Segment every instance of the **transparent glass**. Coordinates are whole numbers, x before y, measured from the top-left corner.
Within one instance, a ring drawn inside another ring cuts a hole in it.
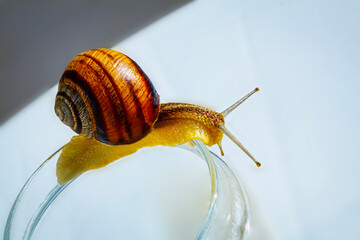
[[[191,147],[183,145],[175,149],[176,151],[185,152],[190,152],[191,158],[200,159],[204,159],[207,165],[209,186],[210,197],[206,203],[207,207],[202,222],[198,227],[196,239],[247,239],[250,228],[250,218],[247,197],[243,188],[236,178],[232,171],[224,161],[215,154],[209,151],[207,147],[200,141],[194,141],[195,145]],[[69,214],[68,221],[71,228],[73,222],[79,214],[74,209],[69,212],[65,210],[74,205],[73,195],[77,194],[76,190],[67,194],[68,187],[77,183],[80,185],[89,180],[81,181],[83,175],[63,185],[58,185],[55,174],[56,162],[60,153],[60,151],[52,156],[39,167],[31,176],[22,188],[15,201],[9,214],[4,233],[4,239],[31,239],[37,232],[41,232],[42,228],[38,229],[40,225],[46,225],[45,222],[51,218],[45,214],[48,210],[50,206],[55,205],[61,209]],[[106,206],[100,195],[94,195],[88,196],[89,201],[94,201],[94,208],[87,208],[87,211],[81,213],[80,215],[88,214],[85,212],[95,210],[99,206],[113,210],[114,206]],[[117,236],[106,236],[112,232],[107,229],[109,224],[116,224],[116,219],[111,219],[108,223],[106,217],[102,219],[103,225],[96,225],[100,230],[104,228],[101,238],[125,237],[121,235]],[[56,230],[58,231],[63,225],[53,227],[58,229],[51,229],[51,231],[56,237]],[[79,239],[79,236],[71,235],[73,236],[66,236],[67,239]],[[175,189],[175,194],[182,194],[182,189]],[[153,206],[145,206],[144,212]],[[101,219],[101,213],[94,218]],[[150,214],[149,221],[155,221]],[[141,214],[135,218],[142,219]],[[74,208],[81,208],[81,204]],[[95,235],[90,235],[95,239],[97,239]],[[96,188],[95,184],[89,187]],[[122,191],[120,190],[114,190],[111,192]],[[123,217],[120,213],[118,218]],[[101,186],[101,188],[106,188],[106,186]],[[156,194],[152,189],[152,194]],[[182,154],[178,152],[173,154]],[[137,230],[141,232],[142,228]]]

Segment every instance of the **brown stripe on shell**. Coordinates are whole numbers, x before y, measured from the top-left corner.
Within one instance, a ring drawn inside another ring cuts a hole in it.
[[[146,123],[145,118],[141,104],[136,93],[135,92],[134,87],[129,80],[128,80],[125,75],[124,81],[128,86],[132,95],[137,114],[136,115],[137,120],[141,121],[141,123],[137,125],[135,125],[135,124],[131,126],[132,131],[136,130],[134,128],[142,126],[141,127],[141,133],[137,135],[140,136],[144,136],[149,130],[150,126]],[[140,80],[139,78],[138,82]]]
[[[152,125],[147,124],[143,110],[141,102],[139,99],[138,94],[135,90],[133,83],[140,84],[143,80],[141,75],[140,78],[136,72],[138,71],[137,66],[134,65],[132,60],[127,56],[121,53],[111,50],[106,50],[105,54],[114,61],[114,67],[112,70],[116,69],[117,76],[119,76],[118,81],[124,81],[130,94],[130,99],[125,102],[129,103],[127,109],[130,116],[130,111],[135,107],[136,116],[134,119],[134,114],[131,114],[131,123],[129,126],[133,135],[133,139],[137,141],[148,133]],[[113,86],[121,92],[122,92],[118,87],[119,85]],[[137,129],[141,129],[140,131]],[[121,95],[124,96],[124,94]]]
[[[59,92],[57,93],[57,97],[59,96],[65,99],[70,104],[70,108],[73,113],[73,116],[75,120],[74,126],[72,128],[75,132],[79,134],[81,132],[82,128],[82,123],[80,117],[79,112],[76,105],[72,100],[67,94],[66,92]]]
[[[98,59],[93,56],[86,54],[80,55],[92,60],[86,64],[90,68],[96,76],[97,83],[104,87],[105,94],[108,98],[109,104],[106,105],[112,109],[112,114],[108,114],[107,118],[105,118],[107,126],[106,132],[108,133],[108,138],[111,143],[116,145],[122,143],[131,143],[132,139],[128,118],[126,114],[126,107],[122,98],[113,86],[114,86],[113,79],[111,75]],[[102,71],[106,77],[102,76],[96,68],[90,63],[91,61]],[[111,97],[110,89],[115,89],[115,96]],[[108,84],[105,83],[106,78],[109,80]]]
[[[96,96],[87,81],[80,76],[77,71],[73,70],[66,70],[63,74],[62,79],[60,82],[63,81],[66,83],[70,83],[65,80],[71,81],[70,86],[81,91],[78,91],[84,101],[90,108],[88,109],[92,123],[93,128],[95,128],[94,134],[95,138],[107,144],[109,141],[107,137],[106,131],[104,131],[105,127],[105,122],[103,114],[101,110],[99,102]]]
[[[108,49],[95,49],[92,51],[95,51],[100,52],[107,56],[112,60],[115,60],[115,57],[106,51]]]
[[[129,58],[129,59],[136,68],[139,73],[142,77],[143,82],[142,85],[147,90],[142,90],[147,93],[147,94],[146,98],[152,100],[144,102],[148,104],[144,105],[143,104],[143,109],[150,110],[145,112],[145,119],[147,119],[147,123],[150,124],[154,122],[155,122],[159,112],[159,107],[160,103],[159,96],[156,90],[148,76],[145,73],[142,69],[136,62]]]
[[[119,106],[121,109],[123,114],[122,115],[119,111],[116,115],[118,116],[114,119],[118,122],[119,128],[122,126],[126,132],[128,141],[130,141],[130,143],[132,138],[133,138],[129,119],[130,117],[128,114],[128,110],[126,105],[121,94],[120,90],[117,86],[113,77],[106,67],[103,64],[103,63],[93,56],[85,53],[81,55],[84,56],[90,59],[98,65],[106,76],[109,81],[111,85],[110,87],[114,89],[117,97],[118,98],[113,101],[112,100],[113,105],[121,105]],[[124,139],[119,139],[120,142],[126,142],[126,139],[122,138]],[[123,119],[124,123],[120,122]],[[123,116],[124,118],[120,118]]]
[[[135,92],[133,96],[137,98],[134,100],[140,104],[140,109],[144,117],[144,121],[150,126],[152,126],[156,120],[159,110],[159,96],[156,91],[156,90],[151,81],[138,64],[133,60],[124,54],[115,51],[110,49],[98,49],[94,50],[102,53],[109,57],[112,61],[117,61],[116,66],[119,67],[120,63],[124,63],[122,62],[127,60],[128,64],[124,64],[128,67],[131,66],[131,73],[135,75],[136,81],[130,81],[136,83],[135,87],[129,80],[133,80],[124,76],[125,79],[131,88]],[[143,94],[146,94],[145,101],[140,100]]]
[[[82,127],[80,134],[87,137],[92,138],[94,138],[94,129],[92,125],[91,114],[89,114],[89,109],[88,111],[90,105],[85,103],[84,100],[76,89],[67,84],[63,84],[65,83],[63,82],[59,85],[59,89],[58,92],[65,92],[71,99],[76,106],[79,113],[78,113]],[[56,103],[58,102],[57,100]]]

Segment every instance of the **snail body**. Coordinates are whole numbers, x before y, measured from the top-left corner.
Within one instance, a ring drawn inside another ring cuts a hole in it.
[[[66,183],[86,171],[102,167],[120,158],[131,154],[144,147],[150,147],[159,145],[166,146],[174,146],[184,144],[196,139],[200,140],[207,146],[218,145],[222,155],[224,155],[221,144],[224,133],[248,155],[259,167],[260,165],[244,147],[225,127],[224,117],[232,111],[254,93],[259,90],[257,88],[238,101],[223,112],[219,113],[207,108],[191,104],[181,103],[170,103],[160,104],[159,96],[148,77],[135,62],[125,55],[116,51],[108,49],[95,49],[80,54],[69,63],[60,81],[55,103],[55,112],[62,121],[80,135],[73,137],[69,143],[65,145],[57,163],[57,177],[60,184]]]
[[[96,140],[82,136],[74,136],[71,140],[63,149],[60,157],[57,163],[57,177],[60,184],[66,183],[72,179],[89,170],[101,168],[116,160],[134,153],[140,149],[145,147],[164,146],[172,147],[184,144],[195,139],[200,140],[206,145],[211,146],[222,141],[223,133],[198,121],[187,119],[171,119],[173,120],[159,121],[156,122],[153,129],[148,135],[136,142],[126,145],[110,145],[104,144]]]

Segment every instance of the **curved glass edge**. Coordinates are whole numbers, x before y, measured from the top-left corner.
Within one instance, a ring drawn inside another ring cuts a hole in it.
[[[247,239],[249,234],[250,226],[250,217],[247,197],[244,189],[238,181],[232,171],[224,161],[214,153],[210,152],[206,146],[200,141],[194,140],[194,147],[190,147],[183,145],[179,147],[193,152],[205,160],[208,166],[210,176],[211,188],[210,202],[205,220],[196,240],[210,239]],[[41,218],[51,204],[61,192],[76,179],[62,185],[58,184],[53,170],[57,161],[49,161],[58,157],[60,149],[47,159],[30,177],[22,188],[14,202],[9,214],[5,228],[4,236],[4,240],[25,239],[30,239]],[[36,188],[41,185],[41,190]]]
[[[211,178],[214,177],[212,181],[212,195],[207,216],[200,232],[196,239],[198,240],[206,239],[210,240],[214,239],[247,239],[250,231],[250,218],[249,207],[246,193],[243,187],[239,182],[233,172],[225,162],[218,156],[214,153],[209,151],[207,147],[200,141],[194,140],[197,147],[206,161],[208,165]],[[193,148],[194,151],[197,148]]]

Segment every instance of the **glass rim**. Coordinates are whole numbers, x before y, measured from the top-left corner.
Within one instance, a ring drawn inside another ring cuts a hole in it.
[[[247,239],[250,229],[250,215],[247,197],[243,187],[239,182],[233,172],[223,160],[207,148],[201,141],[193,140],[194,146],[190,147],[186,145],[182,145],[178,147],[192,152],[201,157],[207,163],[210,178],[211,190],[209,203],[205,219],[195,239],[197,240],[208,239],[239,239]],[[9,213],[4,232],[4,240],[12,240],[13,226],[21,215],[18,210],[20,206],[26,204],[26,201],[22,201],[25,193],[29,193],[34,186],[34,179],[40,177],[43,172],[48,170],[45,167],[49,161],[53,159],[61,149],[59,149],[40,165],[36,170],[29,178],[20,191],[15,200]],[[45,199],[41,199],[39,204],[29,220],[22,236],[22,239],[30,239],[44,213],[52,203],[61,193],[65,189],[78,178],[76,178],[62,185],[58,184],[47,193]],[[223,215],[230,221],[224,223],[224,219],[220,219]],[[230,211],[227,206],[231,206]],[[221,227],[217,225],[225,225]]]

